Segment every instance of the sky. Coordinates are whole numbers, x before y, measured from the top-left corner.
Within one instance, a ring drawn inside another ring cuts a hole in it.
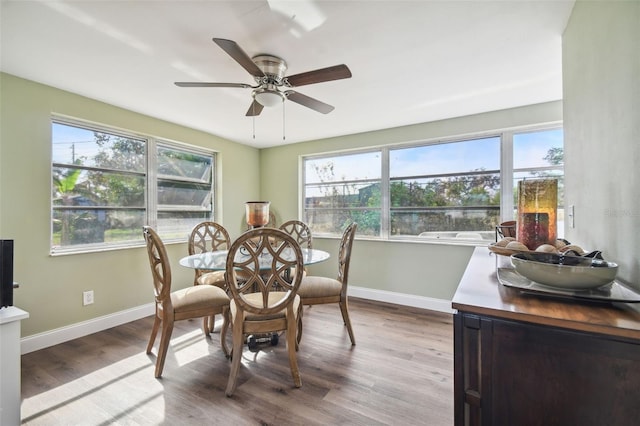
[[[52,125],[52,161],[56,163],[69,164],[73,164],[73,159],[84,157],[82,164],[88,166],[94,165],[92,158],[99,152],[99,148],[95,142],[94,135],[94,131],[55,122]]]
[[[478,169],[495,170],[500,169],[500,141],[498,137],[493,137],[457,143],[447,143],[417,147],[390,150],[390,177],[466,172]],[[524,168],[550,165],[543,159],[550,148],[563,146],[563,129],[514,134],[514,168]],[[372,179],[380,178],[381,169],[379,152],[372,152],[332,157],[335,180]],[[316,173],[309,166],[313,163],[320,165],[327,164],[329,158],[307,162],[307,181],[317,181]]]

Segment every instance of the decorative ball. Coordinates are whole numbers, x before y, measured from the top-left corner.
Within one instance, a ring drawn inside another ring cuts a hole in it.
[[[559,250],[567,245],[571,244],[566,240],[562,239],[557,239],[554,243],[555,248]]]
[[[510,241],[505,247],[506,249],[524,251],[529,251],[529,249],[522,243],[518,241]]]
[[[577,255],[581,256],[586,253],[583,248],[577,245],[571,244],[565,246],[560,249],[560,252],[564,254],[571,254],[567,252],[573,252],[577,253]]]
[[[535,251],[538,252],[554,253],[558,253],[558,249],[553,245],[549,244],[543,244],[539,246],[538,246]]]
[[[501,247],[505,247],[509,242],[515,241],[515,238],[511,237],[506,237],[495,243],[495,246]]]

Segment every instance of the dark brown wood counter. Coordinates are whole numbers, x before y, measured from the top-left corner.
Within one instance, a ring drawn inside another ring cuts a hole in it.
[[[628,425],[640,423],[640,306],[636,304],[612,304],[556,299],[525,293],[499,284],[496,275],[496,262],[509,261],[483,248],[476,248],[452,301],[452,307],[457,310],[454,320],[455,425]]]

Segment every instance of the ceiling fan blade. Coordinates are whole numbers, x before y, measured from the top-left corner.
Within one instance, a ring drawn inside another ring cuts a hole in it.
[[[248,110],[246,114],[246,116],[250,117],[251,116],[256,116],[260,115],[261,112],[263,108],[264,108],[262,104],[259,103],[255,100],[254,99]]]
[[[347,66],[343,64],[334,66],[302,73],[286,77],[286,80],[292,88],[294,87],[323,82],[348,78],[352,77],[351,72]]]
[[[176,85],[180,87],[221,87],[244,88],[252,88],[252,86],[247,84],[241,83],[218,83],[196,82],[175,82],[175,86]]]
[[[312,109],[316,111],[321,113],[326,114],[334,110],[334,107],[328,104],[322,102],[310,97],[294,91],[286,91],[284,93],[288,99],[294,102]]]
[[[255,77],[263,77],[265,76],[263,72],[244,51],[237,43],[231,40],[217,38],[213,38],[213,41],[243,67],[248,72]]]

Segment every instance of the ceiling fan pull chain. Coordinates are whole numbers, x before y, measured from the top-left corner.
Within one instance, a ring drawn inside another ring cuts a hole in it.
[[[284,99],[282,104],[283,106],[283,139],[284,142],[285,138],[285,104]]]
[[[255,115],[252,116],[253,133],[253,138],[255,141]]]

